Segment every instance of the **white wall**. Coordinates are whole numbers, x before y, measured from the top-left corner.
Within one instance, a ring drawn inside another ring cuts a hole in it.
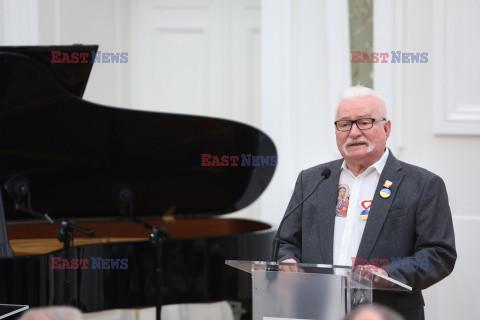
[[[434,134],[435,114],[445,118],[445,111],[443,103],[447,103],[449,108],[466,100],[470,103],[480,105],[480,75],[468,71],[480,69],[480,61],[474,55],[478,47],[477,34],[480,25],[478,19],[480,8],[478,1],[455,1],[456,10],[448,9],[440,22],[435,15],[446,2],[453,5],[453,1],[409,1],[405,3],[405,51],[429,51],[429,63],[422,65],[404,65],[403,104],[404,121],[403,128],[404,146],[402,154],[402,160],[427,168],[444,178],[447,188],[454,221],[458,254],[458,260],[453,274],[449,278],[425,291],[428,315],[430,319],[480,319],[480,311],[476,306],[480,281],[475,275],[475,269],[480,263],[480,252],[478,248],[480,225],[480,208],[474,203],[480,177],[477,160],[480,155],[480,135],[471,135],[474,130],[463,131],[464,127],[479,125],[476,121],[456,122],[459,134]],[[435,35],[437,24],[445,24],[447,18],[451,27],[454,26],[459,33],[455,37],[469,40],[464,42],[451,42],[445,34]],[[460,76],[454,73],[444,74],[442,78],[435,78],[439,68],[461,72]],[[443,84],[449,82],[451,87],[436,87],[436,81]],[[470,88],[468,95],[460,93],[466,88]],[[439,101],[438,96],[444,97]]]

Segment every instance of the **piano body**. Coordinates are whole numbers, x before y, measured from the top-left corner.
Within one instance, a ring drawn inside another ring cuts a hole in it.
[[[73,45],[48,47],[0,47],[0,176],[4,213],[13,257],[6,252],[0,260],[0,303],[36,306],[71,304],[87,312],[118,308],[155,306],[155,255],[148,239],[151,231],[132,221],[111,195],[118,185],[128,185],[133,192],[133,214],[158,227],[164,227],[174,238],[163,242],[163,304],[227,300],[248,301],[251,297],[250,277],[225,266],[225,259],[267,260],[275,230],[266,223],[244,219],[221,219],[218,215],[234,212],[247,206],[257,199],[267,186],[275,170],[275,165],[241,165],[241,155],[276,157],[276,149],[271,139],[264,133],[252,127],[232,121],[204,117],[131,110],[104,106],[81,100],[93,63],[51,64],[51,51],[74,52],[90,52],[98,50],[98,46]],[[90,238],[76,231],[74,242],[68,253],[70,264],[56,264],[65,257],[62,243],[56,238],[59,227],[15,209],[14,200],[2,187],[10,178],[17,175],[25,177],[30,184],[32,209],[60,219],[73,218],[78,226],[95,230],[95,237]],[[202,166],[201,154],[240,156],[239,166]],[[89,259],[86,270],[71,263],[74,259]],[[108,264],[92,266],[93,259],[107,260]],[[66,293],[65,277],[71,283]],[[121,267],[108,261],[122,261]]]

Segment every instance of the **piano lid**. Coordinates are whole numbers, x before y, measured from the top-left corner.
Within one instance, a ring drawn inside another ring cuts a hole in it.
[[[74,46],[61,48],[57,47],[0,47],[0,181],[2,185],[15,174],[25,176],[30,183],[32,208],[37,211],[46,212],[56,217],[114,217],[120,215],[119,205],[113,200],[112,193],[116,186],[126,184],[132,187],[134,194],[134,213],[139,216],[160,216],[173,207],[176,215],[209,215],[230,213],[246,207],[258,198],[268,185],[275,171],[276,149],[271,139],[264,133],[250,126],[232,121],[214,118],[132,110],[99,105],[81,99],[92,64],[50,64],[51,50],[94,51],[96,46]],[[202,154],[238,156],[238,166],[202,166]],[[3,196],[7,220],[31,219],[29,215],[16,211],[11,197],[3,190]],[[247,164],[242,166],[242,157],[265,156]]]
[[[81,54],[86,54],[90,57],[97,53],[98,45],[77,45],[67,46],[63,46],[0,46],[0,52],[8,52],[21,54],[33,58],[42,64],[47,67],[56,81],[68,91],[80,98],[83,96],[93,64],[91,63],[71,63],[66,67],[65,63],[52,63],[52,52],[59,52],[67,53],[70,58],[72,53]],[[62,60],[61,56],[55,55],[55,60]],[[3,76],[0,81],[4,81]]]

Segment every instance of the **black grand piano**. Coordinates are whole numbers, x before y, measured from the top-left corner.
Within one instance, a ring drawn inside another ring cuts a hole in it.
[[[266,223],[244,219],[224,219],[217,216],[242,209],[254,202],[266,188],[276,169],[272,162],[246,161],[251,156],[276,157],[276,149],[271,139],[265,133],[245,124],[214,118],[132,110],[105,106],[81,100],[93,63],[52,63],[52,51],[93,53],[99,46],[75,46],[0,47],[0,234],[0,303],[36,306],[71,304],[87,312],[118,308],[155,306],[157,289],[155,285],[155,258],[149,238],[151,231],[133,220],[130,214],[170,233],[174,237],[163,241],[162,259],[163,275],[163,304],[216,301],[222,300],[247,301],[251,298],[250,278],[224,265],[226,259],[267,260],[275,230]],[[57,237],[59,225],[37,218],[18,208],[18,200],[8,194],[3,187],[14,177],[21,177],[28,181],[30,192],[27,205],[34,210],[58,219],[74,219],[77,226],[94,230],[94,238],[75,231],[73,244],[67,255]],[[202,154],[240,156],[238,166],[202,166]],[[114,199],[115,190],[126,185],[132,196],[129,209]],[[82,269],[71,262],[88,260]],[[67,256],[70,264],[61,263]],[[94,269],[92,260],[99,259]]]

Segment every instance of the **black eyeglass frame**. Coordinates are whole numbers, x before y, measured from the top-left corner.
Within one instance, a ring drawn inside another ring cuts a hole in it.
[[[337,130],[341,132],[346,132],[351,131],[352,127],[353,127],[353,123],[355,123],[358,129],[361,130],[367,130],[373,128],[374,123],[377,122],[381,121],[385,121],[388,119],[384,118],[360,118],[362,119],[352,120],[339,120],[334,122],[334,124]],[[372,120],[372,124],[371,127],[367,128],[361,129],[358,124],[358,121],[365,120],[367,119]],[[350,123],[350,128],[347,130],[339,130],[337,123],[344,121],[349,121]]]

